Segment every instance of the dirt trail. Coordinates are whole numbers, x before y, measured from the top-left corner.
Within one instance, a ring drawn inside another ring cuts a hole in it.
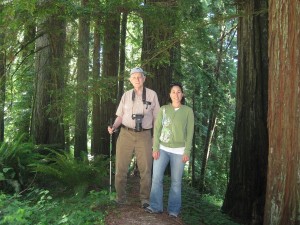
[[[127,192],[127,196],[128,204],[116,207],[116,208],[111,210],[106,218],[105,225],[157,225],[155,224],[164,225],[184,225],[184,223],[179,216],[179,218],[170,218],[166,212],[159,214],[150,214],[146,212],[141,208],[139,198],[139,176],[130,176],[128,179]]]

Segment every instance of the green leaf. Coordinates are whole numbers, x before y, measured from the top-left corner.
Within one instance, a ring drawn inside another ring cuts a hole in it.
[[[4,174],[0,172],[0,181],[4,181],[5,179]]]

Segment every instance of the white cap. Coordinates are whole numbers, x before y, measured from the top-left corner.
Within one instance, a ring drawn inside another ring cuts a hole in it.
[[[130,75],[132,75],[134,73],[143,73],[141,74],[145,75],[143,69],[139,68],[141,67],[137,67],[132,69],[131,70]]]

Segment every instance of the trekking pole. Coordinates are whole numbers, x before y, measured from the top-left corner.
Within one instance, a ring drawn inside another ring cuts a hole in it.
[[[112,183],[112,134],[110,134],[110,174],[109,183],[110,189],[110,193],[111,195]],[[110,120],[110,127],[112,128],[113,125],[112,120],[111,118]]]
[[[112,134],[110,134],[110,178],[109,182],[110,188],[110,193],[111,195],[112,180],[112,159],[111,161],[112,153]]]

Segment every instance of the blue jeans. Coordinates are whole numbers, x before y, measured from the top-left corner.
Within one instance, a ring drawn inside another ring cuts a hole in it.
[[[160,150],[160,157],[156,160],[153,161],[153,170],[152,183],[150,197],[150,208],[155,212],[163,212],[163,180],[165,169],[170,161],[171,177],[171,185],[168,198],[168,205],[167,212],[177,215],[179,214],[181,207],[181,186],[184,167],[185,163],[182,162],[182,155],[175,154],[167,152],[163,150]]]

